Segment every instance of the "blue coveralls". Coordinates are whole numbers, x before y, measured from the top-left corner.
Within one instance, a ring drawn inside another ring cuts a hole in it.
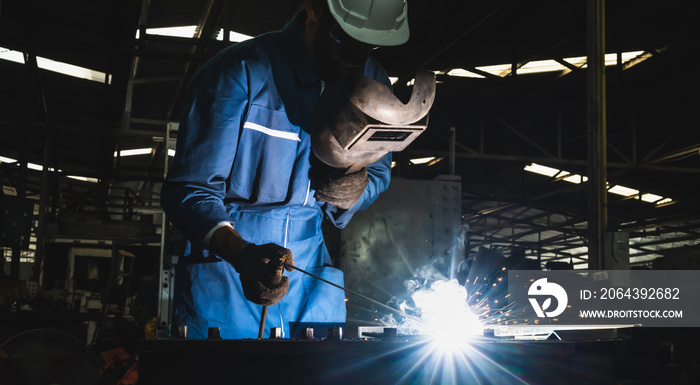
[[[279,32],[272,32],[227,48],[202,66],[192,79],[182,113],[175,156],[161,193],[161,203],[169,219],[189,239],[187,250],[177,267],[175,279],[174,326],[188,325],[188,338],[207,338],[208,327],[220,327],[220,335],[225,339],[257,337],[262,306],[247,301],[243,295],[238,274],[231,265],[206,250],[205,237],[219,223],[229,221],[245,241],[258,244],[275,243],[291,249],[297,266],[343,286],[343,273],[332,267],[320,227],[324,215],[340,228],[344,227],[355,212],[368,207],[389,184],[391,153],[368,167],[369,183],[358,203],[348,210],[315,201],[309,178],[310,160],[310,122],[323,86],[320,71],[303,42],[300,27],[305,21],[303,10]],[[271,327],[282,327],[285,337],[293,336],[309,323],[344,324],[346,312],[344,292],[296,271],[288,273],[291,288],[283,300],[269,308],[265,330],[267,336]],[[389,85],[388,77],[379,64],[370,58],[361,70],[367,76]]]

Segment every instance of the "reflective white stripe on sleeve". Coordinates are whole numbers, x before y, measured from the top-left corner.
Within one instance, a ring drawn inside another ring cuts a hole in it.
[[[309,195],[310,193],[310,185],[311,181],[309,179],[309,182],[307,186],[307,190],[304,202],[302,206],[305,206],[307,204]]]
[[[300,141],[299,135],[296,133],[288,132],[277,130],[272,129],[250,122],[245,122],[243,128],[246,128],[258,131],[268,135],[289,140],[293,140]]]
[[[205,236],[204,240],[204,244],[208,247],[210,247],[210,244],[211,238],[214,232],[220,228],[225,226],[229,227],[233,229],[234,228],[232,224],[229,222],[225,222],[225,221],[219,223],[208,232]]]

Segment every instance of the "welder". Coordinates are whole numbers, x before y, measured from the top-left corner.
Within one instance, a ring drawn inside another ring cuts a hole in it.
[[[224,49],[201,67],[191,79],[181,116],[175,156],[162,188],[161,203],[169,219],[189,240],[175,274],[174,326],[188,326],[188,338],[206,338],[209,327],[218,327],[222,338],[254,338],[257,334],[263,305],[267,306],[267,327],[282,327],[284,336],[293,336],[303,325],[337,325],[345,322],[344,292],[297,272],[284,275],[285,264],[296,266],[339,285],[343,284],[343,272],[333,267],[323,239],[321,225],[324,217],[341,229],[347,225],[354,213],[367,207],[387,188],[390,180],[391,153],[357,171],[342,174],[329,167],[312,166],[316,160],[311,150],[311,123],[316,105],[326,86],[341,76],[357,73],[390,86],[387,75],[381,65],[369,55],[374,47],[402,45],[409,38],[406,0],[306,0],[305,7],[281,31],[268,33]]]

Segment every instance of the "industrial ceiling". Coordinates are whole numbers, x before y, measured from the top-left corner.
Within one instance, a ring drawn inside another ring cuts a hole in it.
[[[281,28],[300,8],[300,1],[202,0],[5,0],[0,3],[0,86],[0,173],[2,184],[37,200],[43,191],[48,237],[84,239],[126,236],[146,242],[159,241],[157,226],[134,230],[133,223],[158,213],[158,197],[165,166],[170,123],[175,123],[188,79],[205,60],[232,42],[215,38],[223,30],[254,36]],[[396,80],[395,92],[403,97],[411,89],[406,85],[418,69],[437,71],[438,89],[427,132],[396,157],[395,177],[426,179],[452,173],[462,178],[462,221],[469,226],[470,246],[504,250],[520,248],[543,261],[564,261],[585,267],[587,252],[587,183],[573,183],[587,174],[587,18],[586,1],[542,1],[408,0],[411,39],[401,47],[381,47],[373,53]],[[644,1],[608,1],[605,16],[607,67],[607,175],[610,189],[607,210],[610,229],[629,232],[632,265],[648,264],[655,258],[696,250],[700,231],[700,138],[696,114],[700,99],[696,90],[700,77],[692,64],[698,62],[700,3],[692,0]],[[46,59],[89,69],[92,81],[48,70]],[[154,28],[196,26],[190,38],[152,34]],[[144,155],[118,156],[122,150],[150,148]],[[549,167],[542,173],[529,172],[534,164]],[[537,72],[545,65],[559,66],[554,71]],[[121,222],[134,232],[116,231]],[[435,158],[420,165],[410,159]]]

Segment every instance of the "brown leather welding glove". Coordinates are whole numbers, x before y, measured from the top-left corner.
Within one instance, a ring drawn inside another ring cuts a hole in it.
[[[332,204],[341,209],[348,209],[357,203],[368,184],[368,174],[366,168],[362,168],[361,170],[353,173],[337,175],[330,174],[316,181],[315,186],[316,193],[315,197],[318,202],[324,202]]]
[[[238,255],[233,266],[239,274],[244,294],[249,301],[263,305],[273,305],[279,302],[287,293],[289,286],[289,278],[283,275],[283,270],[291,271],[292,267],[287,267],[284,263],[294,266],[293,253],[288,249],[273,243],[263,244],[264,245],[249,244],[244,247]]]

